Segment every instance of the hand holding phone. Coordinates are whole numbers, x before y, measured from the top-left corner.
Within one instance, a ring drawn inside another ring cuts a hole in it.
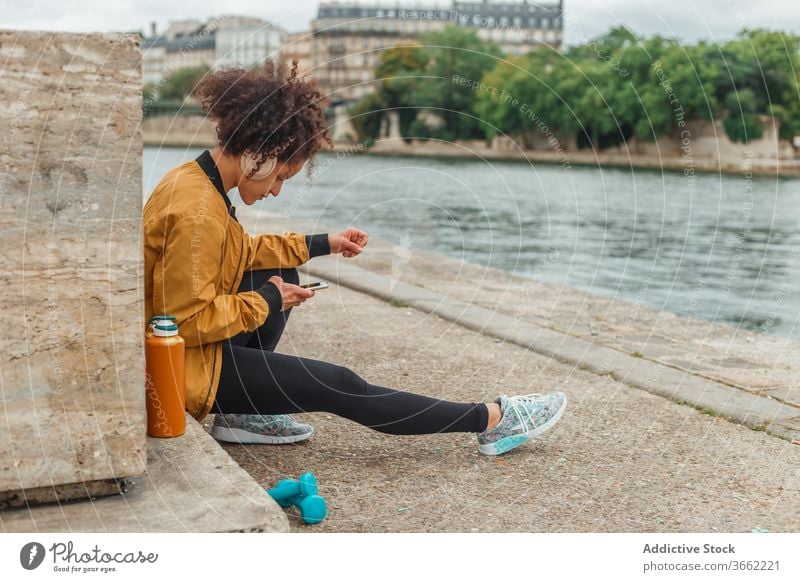
[[[280,276],[275,275],[267,280],[276,286],[281,294],[282,304],[281,312],[298,306],[314,295],[316,290],[328,287],[327,282],[318,282],[300,286],[285,282]]]
[[[329,286],[328,282],[322,281],[317,281],[310,283],[300,285],[301,288],[313,290],[314,291],[328,288]]]

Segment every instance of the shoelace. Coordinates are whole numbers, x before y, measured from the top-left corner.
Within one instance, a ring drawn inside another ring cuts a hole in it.
[[[273,415],[255,415],[233,414],[231,415],[217,415],[216,424],[228,427],[235,426],[244,421],[249,419],[254,424],[263,427],[268,426],[277,430],[282,430],[288,426],[292,419],[289,414]],[[224,420],[220,416],[225,417]]]
[[[532,421],[531,416],[532,411],[523,407],[521,412],[519,405],[522,401],[529,401],[535,403],[544,403],[546,400],[546,396],[539,393],[533,393],[529,394],[513,396],[508,398],[507,402],[520,420],[524,432],[529,432],[529,425]]]
[[[287,425],[290,419],[289,415],[282,414],[280,415],[268,415],[272,418],[267,419],[266,415],[260,415],[259,421],[263,424],[268,424],[283,427]]]

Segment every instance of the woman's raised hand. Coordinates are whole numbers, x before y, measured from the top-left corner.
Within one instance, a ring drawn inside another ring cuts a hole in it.
[[[314,296],[315,292],[290,283],[284,282],[281,277],[276,275],[269,278],[269,281],[275,284],[281,293],[282,301],[282,306],[281,311],[285,311],[290,308],[298,306],[307,299]]]
[[[353,257],[359,255],[368,241],[368,234],[365,232],[354,227],[350,227],[339,233],[329,235],[329,239],[331,254],[341,253],[345,257]]]

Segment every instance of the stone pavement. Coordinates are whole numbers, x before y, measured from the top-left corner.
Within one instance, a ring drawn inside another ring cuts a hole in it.
[[[506,455],[494,458],[479,455],[473,434],[453,434],[408,436],[384,435],[337,416],[317,412],[297,416],[314,424],[318,433],[308,441],[294,445],[223,446],[263,487],[306,471],[314,471],[329,505],[329,517],[317,526],[304,526],[295,513],[288,513],[294,531],[334,532],[385,531],[534,531],[748,532],[755,528],[777,531],[800,531],[800,447],[790,442],[790,429],[778,439],[758,424],[748,427],[623,383],[624,375],[593,373],[590,366],[579,366],[484,333],[478,333],[429,311],[411,308],[402,299],[388,302],[337,284],[294,311],[279,351],[345,364],[373,383],[459,401],[488,401],[500,395],[563,390],[571,400],[563,419],[552,431]],[[499,293],[518,281],[496,277],[474,280],[472,287],[451,284],[458,274],[447,261],[440,261],[425,286],[451,285],[449,298],[464,288],[484,300],[487,285]],[[738,396],[792,411],[794,405],[669,366],[660,366]],[[362,268],[382,245],[371,239],[369,251],[353,261],[336,257],[313,259],[310,270],[342,273],[357,264]],[[417,273],[414,253],[392,287],[397,290]],[[250,232],[281,231],[285,226],[269,229],[263,217],[247,226]],[[616,306],[608,305],[598,329],[604,330]],[[662,324],[649,323],[645,333],[660,334]],[[498,311],[517,308],[512,302],[498,300]],[[616,344],[612,351],[632,360],[650,360],[625,354]],[[747,355],[755,361],[764,361],[766,350]],[[626,318],[633,328],[643,309]],[[573,320],[586,317],[573,310]],[[782,346],[786,340],[766,338]],[[559,303],[549,298],[555,312]]]
[[[367,251],[353,260],[335,262],[333,258],[316,259],[308,265],[315,276],[331,279],[394,303],[409,304],[467,326],[600,374],[611,374],[629,384],[766,431],[789,440],[800,440],[800,343],[784,338],[755,333],[697,318],[679,316],[664,311],[546,283],[453,259],[437,253],[416,251],[372,238]],[[258,214],[248,209],[243,214],[250,232],[293,230],[309,231],[313,226],[278,215]],[[316,224],[315,232],[326,230]]]

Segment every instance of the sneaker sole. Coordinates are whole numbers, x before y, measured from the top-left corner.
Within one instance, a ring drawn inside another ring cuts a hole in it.
[[[219,441],[241,444],[288,444],[298,442],[309,439],[314,433],[313,431],[307,434],[294,435],[285,437],[265,435],[254,433],[240,429],[218,426],[214,426],[211,433],[212,437]]]
[[[494,443],[483,445],[479,445],[479,452],[485,455],[494,456],[507,452],[523,444],[532,438],[542,434],[554,426],[560,419],[567,405],[567,397],[565,396],[564,401],[559,409],[553,417],[545,423],[539,427],[522,435],[515,435],[506,437]]]

